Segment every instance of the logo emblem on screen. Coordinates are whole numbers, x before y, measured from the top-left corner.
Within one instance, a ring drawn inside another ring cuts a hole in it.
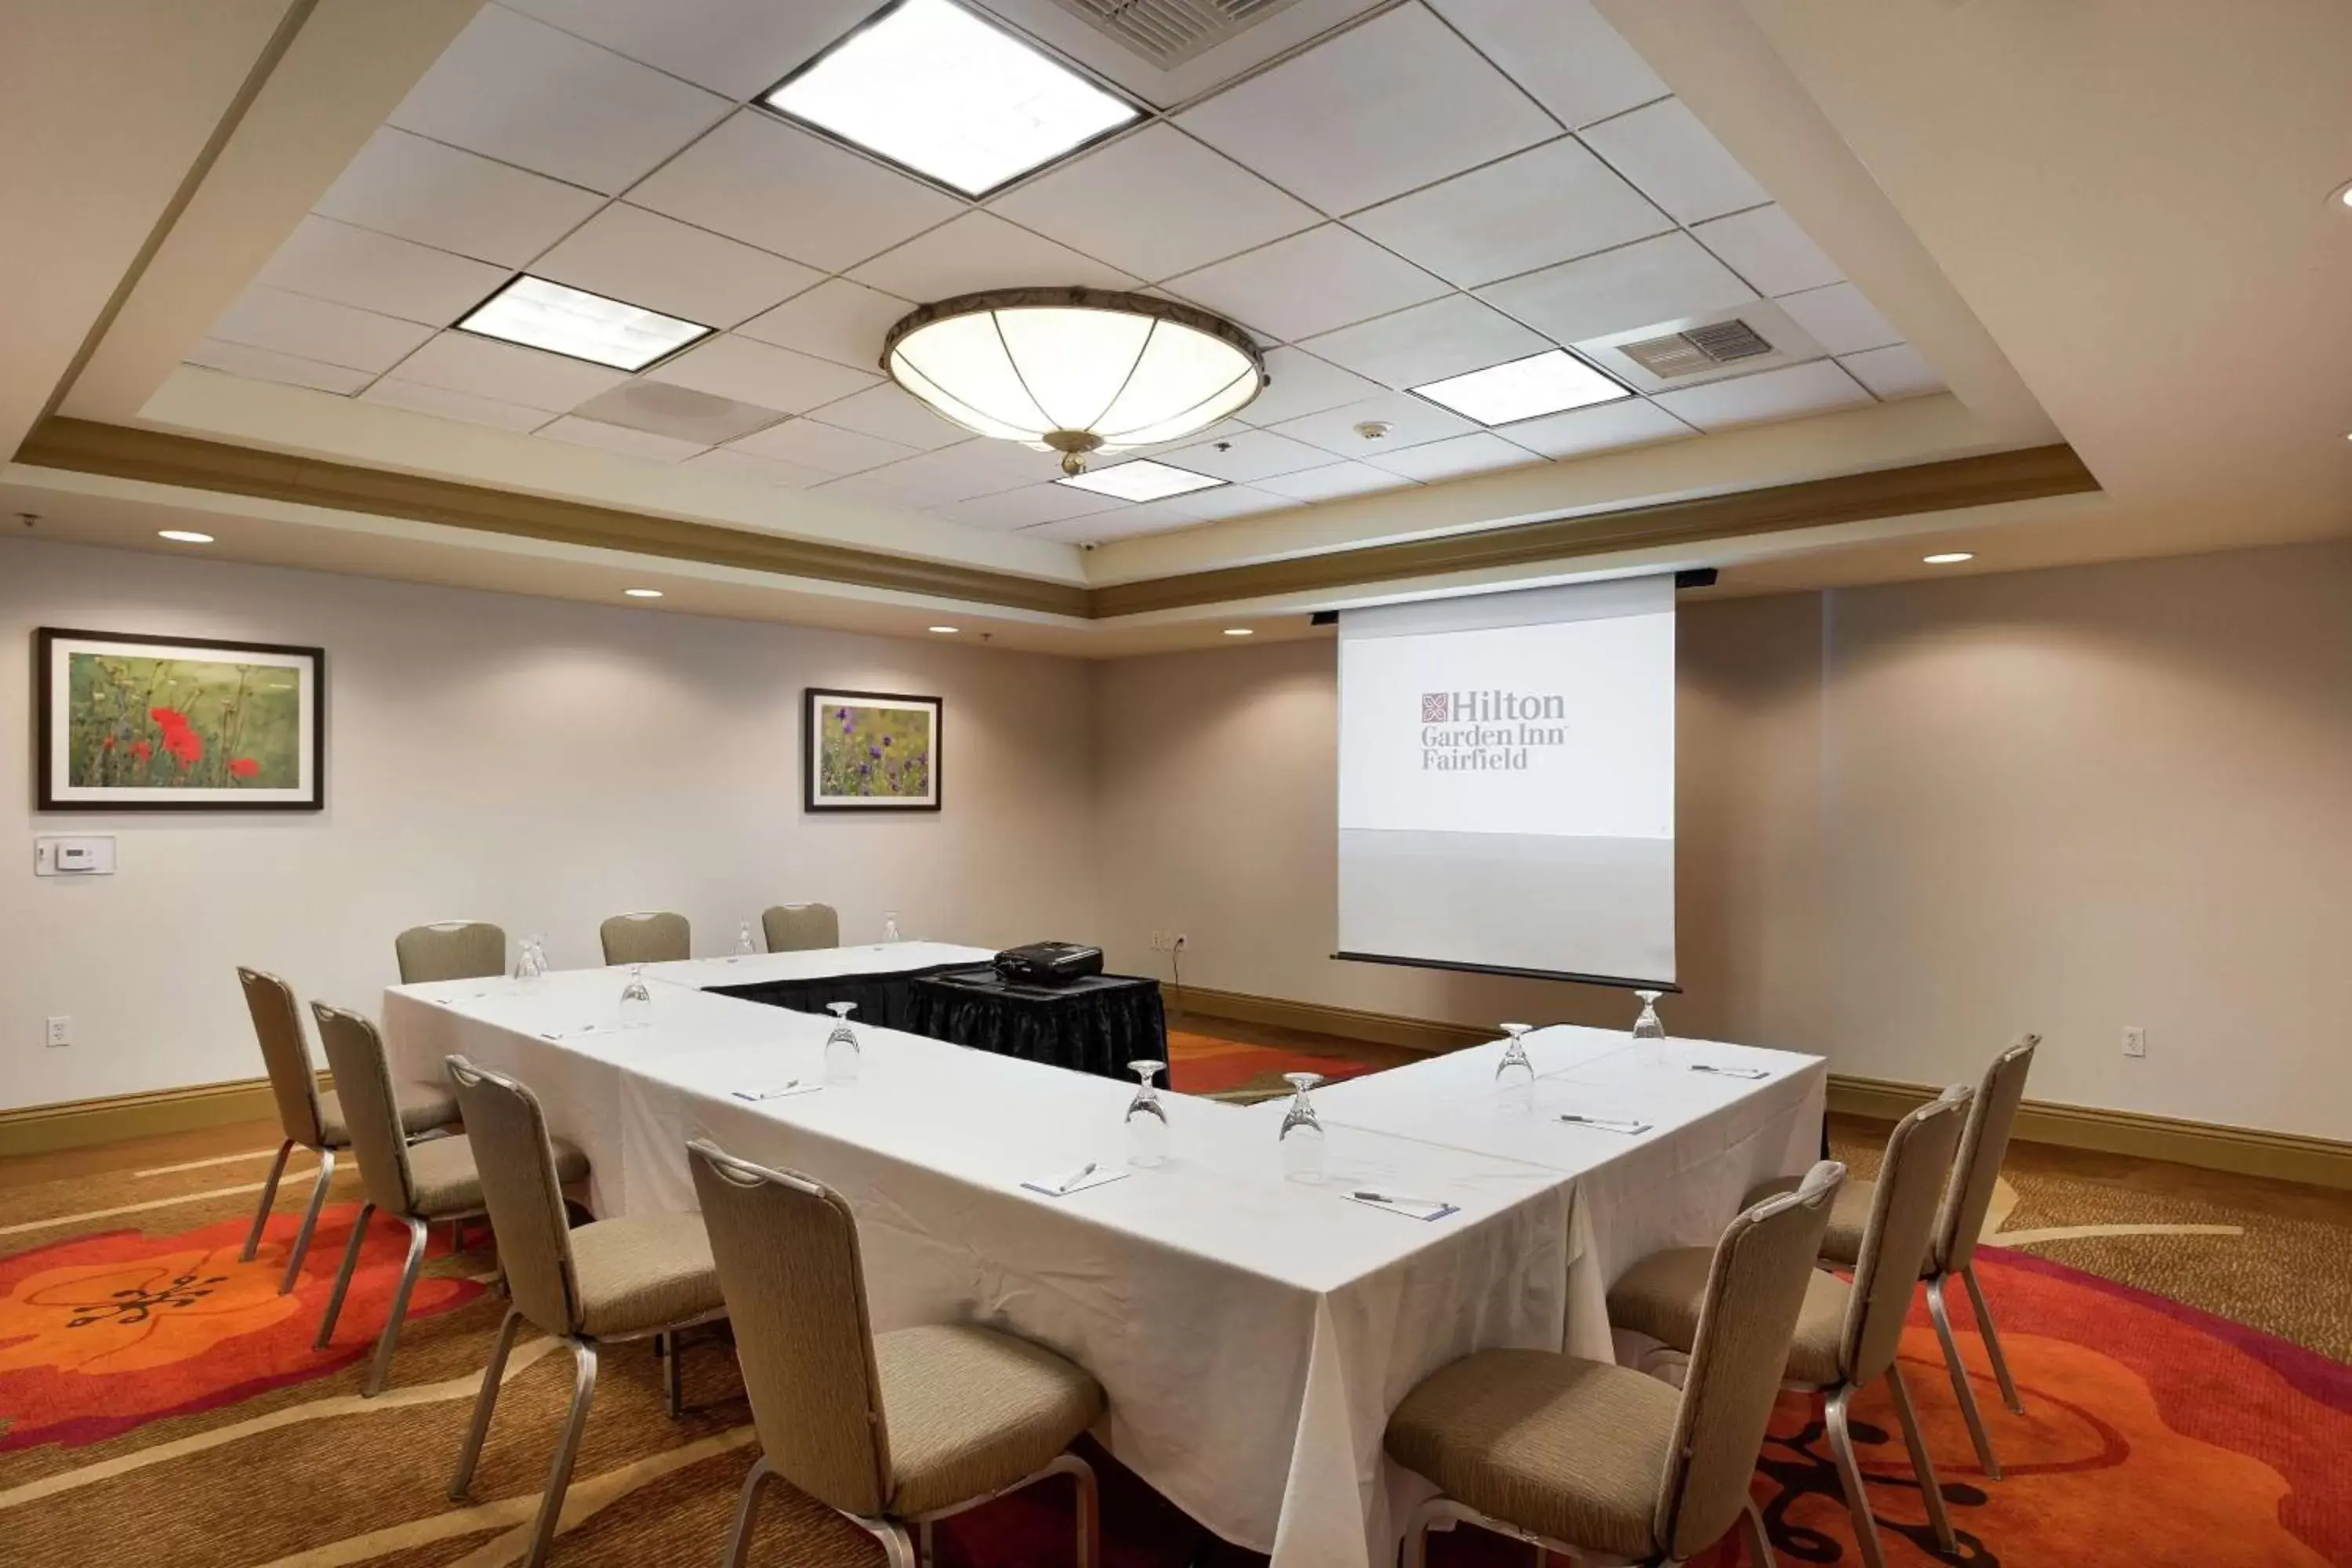
[[[1421,700],[1421,719],[1423,723],[1436,723],[1448,721],[1452,717],[1452,698],[1450,693],[1424,693]]]

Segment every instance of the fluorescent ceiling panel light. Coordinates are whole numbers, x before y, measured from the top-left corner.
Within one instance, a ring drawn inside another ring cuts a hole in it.
[[[1627,397],[1627,389],[1563,350],[1555,350],[1409,389],[1462,416],[1491,426]]]
[[[1015,37],[946,0],[903,0],[850,35],[764,97],[768,106],[975,198],[1138,118],[1138,110]]]
[[[1225,484],[1223,479],[1147,459],[1135,459],[1060,479],[1055,483],[1130,501],[1150,501]]]
[[[521,275],[457,323],[458,330],[633,373],[711,333],[714,329],[528,275]]]

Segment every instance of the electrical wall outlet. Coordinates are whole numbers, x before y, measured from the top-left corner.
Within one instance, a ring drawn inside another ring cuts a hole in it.
[[[2125,1026],[2122,1036],[2122,1054],[2127,1058],[2145,1058],[2147,1054],[2147,1032],[2143,1026]]]
[[[68,1016],[54,1016],[47,1018],[45,1042],[49,1048],[71,1047],[73,1041],[73,1019]]]
[[[1189,937],[1182,933],[1178,933],[1173,936],[1171,951],[1181,952],[1188,951]]]
[[[1171,951],[1170,935],[1166,931],[1155,930],[1150,933],[1150,949],[1154,952],[1165,952]]]

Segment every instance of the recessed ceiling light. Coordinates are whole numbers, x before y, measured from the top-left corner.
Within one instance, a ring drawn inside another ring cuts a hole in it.
[[[1148,459],[1135,459],[1060,479],[1055,483],[1132,501],[1149,501],[1225,484],[1225,480]]]
[[[1011,34],[946,0],[901,0],[853,32],[763,97],[766,105],[975,198],[1138,117],[1138,110]]]
[[[1244,637],[1254,635],[1254,628],[1243,627],[1224,628],[1223,635],[1234,637]]]
[[[1482,424],[1495,426],[1630,396],[1627,389],[1563,350],[1555,350],[1409,389],[1418,395]]]
[[[961,629],[955,626],[935,625],[927,628],[930,633],[941,635],[956,635]]]
[[[519,276],[457,324],[458,330],[634,373],[710,333],[715,329],[525,274]]]
[[[645,599],[656,599],[664,596],[662,590],[644,587],[631,587],[624,590],[625,596]]]
[[[1975,559],[1972,552],[1945,552],[1925,555],[1922,559],[1924,563],[1942,565],[1964,563]]]
[[[2344,207],[2352,208],[2352,183],[2348,183],[2336,190],[2333,195],[2333,200]]]
[[[200,531],[174,529],[158,531],[158,536],[165,540],[182,543],[203,544],[215,542],[215,536]]]

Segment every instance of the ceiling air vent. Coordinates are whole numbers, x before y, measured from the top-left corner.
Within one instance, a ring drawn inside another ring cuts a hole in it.
[[[1730,363],[1774,353],[1774,347],[1743,321],[1733,320],[1696,326],[1680,332],[1617,346],[1617,351],[1663,381],[1710,371]]]
[[[1159,67],[1171,68],[1226,42],[1294,2],[1290,0],[1060,0],[1060,4]]]

